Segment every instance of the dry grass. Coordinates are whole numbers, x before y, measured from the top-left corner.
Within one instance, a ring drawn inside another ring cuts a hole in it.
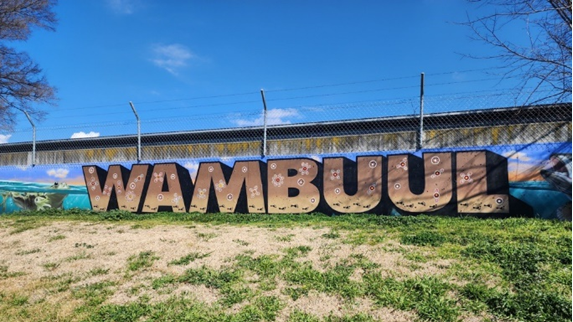
[[[199,224],[163,225],[125,222],[117,223],[52,220],[22,224],[13,219],[2,219],[0,223],[0,267],[4,267],[0,280],[0,313],[4,316],[1,321],[82,321],[97,315],[104,307],[125,307],[132,304],[154,306],[176,299],[199,305],[224,316],[239,316],[245,312],[266,305],[273,314],[259,319],[279,321],[413,321],[426,318],[417,310],[390,303],[399,303],[400,299],[383,300],[368,291],[365,279],[402,283],[436,281],[448,286],[440,298],[453,303],[451,316],[460,321],[479,321],[504,320],[479,307],[472,311],[457,300],[458,292],[467,283],[456,272],[456,267],[467,265],[456,258],[444,258],[423,247],[402,244],[396,234],[374,242],[356,243],[354,231],[336,230],[326,227],[265,228],[248,225],[208,225]],[[319,280],[321,278],[340,278],[340,282]],[[493,274],[493,280],[501,280],[500,275]],[[327,286],[314,284],[313,278]]]

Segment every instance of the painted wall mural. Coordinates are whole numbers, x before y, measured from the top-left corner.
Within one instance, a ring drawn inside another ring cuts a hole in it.
[[[77,208],[104,211],[119,209],[136,213],[151,213],[160,211],[214,213],[365,213],[397,215],[426,213],[431,214],[472,214],[478,216],[526,216],[553,219],[571,220],[571,142],[560,144],[511,145],[458,150],[422,151],[418,153],[347,154],[320,156],[307,155],[265,159],[243,158],[220,160],[200,160],[192,159],[152,162],[141,164],[122,163],[77,165],[67,164],[26,167],[0,166],[1,212],[6,213],[22,210],[66,209]]]

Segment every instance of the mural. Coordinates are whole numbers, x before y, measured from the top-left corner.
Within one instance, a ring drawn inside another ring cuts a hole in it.
[[[276,159],[182,160],[141,164],[122,163],[114,164],[75,165],[69,164],[48,166],[22,167],[0,166],[1,212],[6,213],[23,210],[67,209],[76,208],[104,211],[118,209],[138,213],[151,213],[160,211],[214,213],[369,213],[399,215],[426,213],[447,215],[468,214],[479,216],[526,216],[552,219],[571,220],[571,143],[553,144],[514,145],[458,150],[423,151],[411,154],[351,154],[320,156],[307,155]]]

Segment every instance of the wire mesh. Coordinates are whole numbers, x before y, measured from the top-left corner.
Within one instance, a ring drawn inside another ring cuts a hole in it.
[[[553,102],[541,93],[535,94],[542,98],[508,91],[491,91],[439,96],[412,97],[390,100],[367,100],[359,102],[292,105],[272,91],[266,97],[268,107],[265,113],[258,93],[241,94],[241,100],[234,103],[190,106],[186,108],[158,110],[162,117],[153,117],[149,108],[137,108],[141,119],[141,145],[138,144],[136,119],[127,106],[121,111],[110,115],[108,122],[73,124],[36,128],[36,141],[32,141],[32,127],[25,127],[12,133],[11,137],[21,142],[0,144],[0,165],[17,165],[137,161],[139,151],[142,162],[150,161],[195,158],[260,157],[345,153],[408,152],[427,149],[563,142],[571,142],[571,102]]]

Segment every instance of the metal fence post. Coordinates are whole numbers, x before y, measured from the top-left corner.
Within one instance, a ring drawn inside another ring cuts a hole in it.
[[[420,86],[420,101],[419,122],[419,130],[418,135],[417,150],[419,150],[423,148],[424,135],[424,123],[423,125],[424,117],[424,73],[421,73]]]
[[[35,166],[36,162],[36,129],[35,125],[32,120],[27,111],[23,110],[21,110],[26,116],[31,125],[33,129],[33,133],[32,152],[32,166]]]
[[[262,90],[261,88],[261,95],[263,103],[264,110],[263,111],[263,123],[264,121],[263,128],[264,131],[263,136],[263,144],[261,153],[262,157],[265,157],[267,153],[267,108],[266,101],[263,88]]]
[[[129,103],[134,114],[136,118],[137,122],[137,163],[140,163],[141,161],[141,136],[140,119],[132,102],[130,101]]]

